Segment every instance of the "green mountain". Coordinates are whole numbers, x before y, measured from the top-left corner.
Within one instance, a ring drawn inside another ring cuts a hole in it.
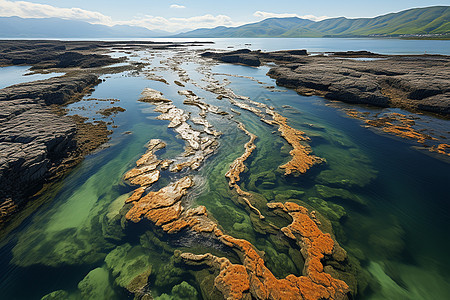
[[[219,27],[211,29],[199,29],[177,35],[177,37],[203,37],[207,38],[220,37],[336,37],[394,36],[407,35],[450,35],[450,6],[433,6],[435,7],[416,8],[380,16],[373,18],[366,18],[348,19],[344,17],[328,19],[322,21],[316,22],[299,18],[270,18],[257,23],[248,24],[237,27]]]

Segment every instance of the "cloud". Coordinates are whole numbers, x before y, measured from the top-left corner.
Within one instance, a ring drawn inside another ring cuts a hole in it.
[[[219,26],[238,26],[242,23],[237,23],[232,20],[229,16],[223,15],[218,15],[216,16],[209,14],[205,15],[185,18],[167,18],[155,16],[149,16],[149,15],[128,21],[122,21],[116,22],[117,24],[128,25],[140,26],[145,27],[151,29],[158,29],[168,31],[172,31],[187,30],[199,28],[211,28]]]
[[[297,14],[289,13],[275,13],[260,11],[256,11],[253,15],[256,17],[264,19],[271,18],[279,18],[296,17],[304,19],[308,19],[314,21],[319,21],[330,18],[331,17],[324,16],[304,15],[302,16]]]
[[[182,9],[187,8],[185,6],[176,4],[172,4],[171,6],[170,4],[170,8],[175,9]]]
[[[0,16],[5,17],[16,16],[24,18],[46,18],[55,17],[65,19],[79,20],[86,21],[90,23],[98,24],[113,25],[111,17],[102,14],[98,12],[90,11],[77,8],[60,8],[49,5],[40,4],[23,1],[18,1],[14,2],[12,1],[0,0]]]
[[[238,26],[243,24],[234,22],[229,16],[223,15],[213,15],[209,14],[184,18],[166,18],[158,16],[147,15],[134,18],[130,20],[114,20],[110,17],[94,11],[90,11],[79,8],[61,8],[53,6],[23,1],[16,1],[0,0],[0,17],[5,17],[16,16],[24,18],[47,18],[54,17],[58,18],[84,21],[95,24],[101,24],[110,26],[117,25],[131,25],[145,27],[151,30],[156,29],[168,31],[172,31],[189,30],[199,28],[211,28],[219,26]]]

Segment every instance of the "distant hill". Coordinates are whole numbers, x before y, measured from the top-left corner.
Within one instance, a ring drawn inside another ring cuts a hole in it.
[[[377,36],[424,35],[450,35],[450,6],[435,6],[431,7],[410,9],[396,13],[392,13],[374,18],[366,18],[348,19],[344,17],[328,19],[322,21],[316,22],[295,17],[291,18],[272,18],[266,19],[257,23],[249,24],[237,27],[218,27],[210,29],[199,29],[176,35],[178,37],[212,38],[217,37],[304,37],[354,37]]]
[[[3,38],[141,38],[167,36],[171,33],[160,31],[152,31],[142,27],[122,25],[108,26],[88,23],[82,21],[68,20],[56,18],[31,18],[9,17],[0,17],[0,37]]]

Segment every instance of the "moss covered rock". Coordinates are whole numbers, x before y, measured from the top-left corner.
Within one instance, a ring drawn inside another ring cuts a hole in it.
[[[106,256],[105,261],[107,266],[111,271],[117,285],[124,288],[133,293],[134,293],[144,288],[147,284],[152,268],[149,258],[149,254],[143,247],[139,246],[132,247],[130,244],[125,244],[118,247],[112,251]]]
[[[114,296],[113,288],[110,284],[109,271],[103,268],[96,268],[88,273],[84,279],[77,285],[81,293],[81,298],[86,300],[93,299],[105,300],[112,299]],[[65,299],[64,297],[59,299]]]

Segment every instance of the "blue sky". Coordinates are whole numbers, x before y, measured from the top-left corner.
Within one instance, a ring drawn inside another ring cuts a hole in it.
[[[260,0],[228,0],[220,1],[208,0],[178,0],[174,1],[136,0],[115,1],[111,0],[36,0],[22,1],[0,0],[0,16],[41,17],[61,17],[67,19],[73,19],[108,25],[122,24],[143,26],[148,28],[172,31],[193,29],[202,27],[231,26],[236,26],[270,17],[296,16],[316,20],[332,17],[344,16],[349,18],[364,17],[372,17],[411,8],[439,5],[450,5],[450,1],[388,0],[369,1],[355,0],[344,1],[328,0],[307,1],[283,0],[268,1]]]

